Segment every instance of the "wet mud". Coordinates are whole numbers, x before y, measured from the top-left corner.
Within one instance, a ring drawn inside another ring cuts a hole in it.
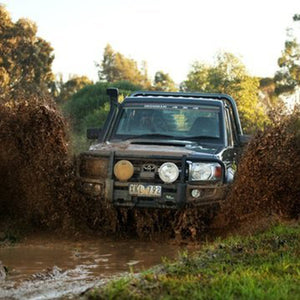
[[[223,233],[244,232],[252,233],[256,230],[263,229],[280,219],[299,219],[300,214],[300,112],[297,108],[292,114],[281,117],[274,125],[255,135],[246,150],[238,167],[237,176],[229,193],[211,227]]]
[[[114,276],[130,272],[136,273],[152,266],[160,263],[162,258],[174,258],[181,247],[165,242],[146,242],[128,239],[112,239],[107,238],[89,239],[77,241],[63,240],[48,235],[44,237],[33,237],[29,238],[25,241],[14,246],[0,248],[0,256],[3,263],[8,270],[7,274],[5,279],[0,280],[0,299],[51,299],[56,298],[77,296],[96,285],[98,286],[106,282]]]
[[[71,184],[72,170],[72,165],[67,152],[66,124],[51,99],[40,95],[32,95],[30,99],[24,99],[25,95],[21,93],[13,99],[9,99],[5,102],[0,104],[0,174],[1,178],[0,187],[0,203],[1,207],[0,216],[4,218],[18,219],[23,224],[34,224],[38,226],[52,227],[63,226],[64,220],[68,220],[67,198],[64,192],[67,184]]]

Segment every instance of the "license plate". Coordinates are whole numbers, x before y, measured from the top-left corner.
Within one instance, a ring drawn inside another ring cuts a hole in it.
[[[137,184],[130,184],[129,187],[129,194],[135,196],[154,197],[161,197],[162,189],[162,187],[158,185]]]

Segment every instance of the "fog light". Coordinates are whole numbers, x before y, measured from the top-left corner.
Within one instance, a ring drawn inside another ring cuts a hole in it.
[[[166,162],[160,166],[159,171],[158,169],[160,179],[166,183],[172,183],[177,180],[177,179],[179,175],[179,170],[175,163],[170,162]]]
[[[191,192],[191,196],[194,198],[198,198],[202,195],[201,194],[200,190],[196,189],[193,189]]]
[[[101,188],[100,184],[95,184],[94,187],[94,191],[96,194],[100,194],[101,190]]]
[[[117,162],[114,167],[114,174],[118,180],[122,181],[126,181],[132,177],[134,173],[134,168],[131,162],[127,160],[121,160]]]
[[[84,193],[85,192],[89,194],[94,195],[96,196],[101,194],[101,186],[100,184],[88,183],[84,183],[83,186]]]

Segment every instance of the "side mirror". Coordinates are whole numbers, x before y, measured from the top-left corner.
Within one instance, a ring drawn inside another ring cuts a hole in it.
[[[239,135],[239,137],[240,145],[243,146],[247,145],[250,141],[252,137],[251,135]]]
[[[98,139],[101,132],[101,128],[91,128],[87,129],[87,139]]]

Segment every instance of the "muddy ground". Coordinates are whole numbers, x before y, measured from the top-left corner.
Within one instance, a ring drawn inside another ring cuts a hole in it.
[[[8,267],[8,273],[5,279],[0,280],[0,299],[51,299],[56,298],[78,296],[92,287],[100,285],[117,276],[140,271],[160,263],[162,257],[174,258],[181,247],[178,245],[166,242],[159,242],[141,241],[134,239],[94,238],[82,238],[77,241],[69,239],[60,238],[52,234],[43,235],[39,234],[28,237],[24,240],[13,246],[0,247],[0,256],[3,261]]]
[[[235,231],[250,232],[256,228],[266,226],[273,220],[280,218],[299,218],[300,184],[299,172],[300,168],[300,115],[299,110],[288,116],[284,117],[263,132],[257,133],[248,146],[239,166],[236,180],[226,200],[216,216],[215,208],[209,211],[201,209],[184,209],[179,211],[133,210],[117,210],[103,207],[99,201],[88,199],[77,190],[74,159],[70,154],[68,144],[68,126],[53,102],[47,95],[31,95],[30,100],[20,92],[14,99],[7,99],[0,103],[0,208],[0,238],[2,242],[37,231],[62,236],[69,236],[71,240],[79,239],[88,235],[106,236],[138,239],[142,241],[175,239],[181,243],[196,242]],[[54,264],[48,264],[50,275],[69,278],[68,272],[74,269],[67,266],[58,267]],[[141,260],[132,256],[129,260]],[[127,248],[127,244],[116,246]],[[30,286],[34,285],[34,280],[30,280]],[[6,250],[0,249],[2,256]],[[64,257],[63,253],[56,256]],[[12,248],[14,252],[18,248]],[[14,280],[13,285],[18,284]]]

